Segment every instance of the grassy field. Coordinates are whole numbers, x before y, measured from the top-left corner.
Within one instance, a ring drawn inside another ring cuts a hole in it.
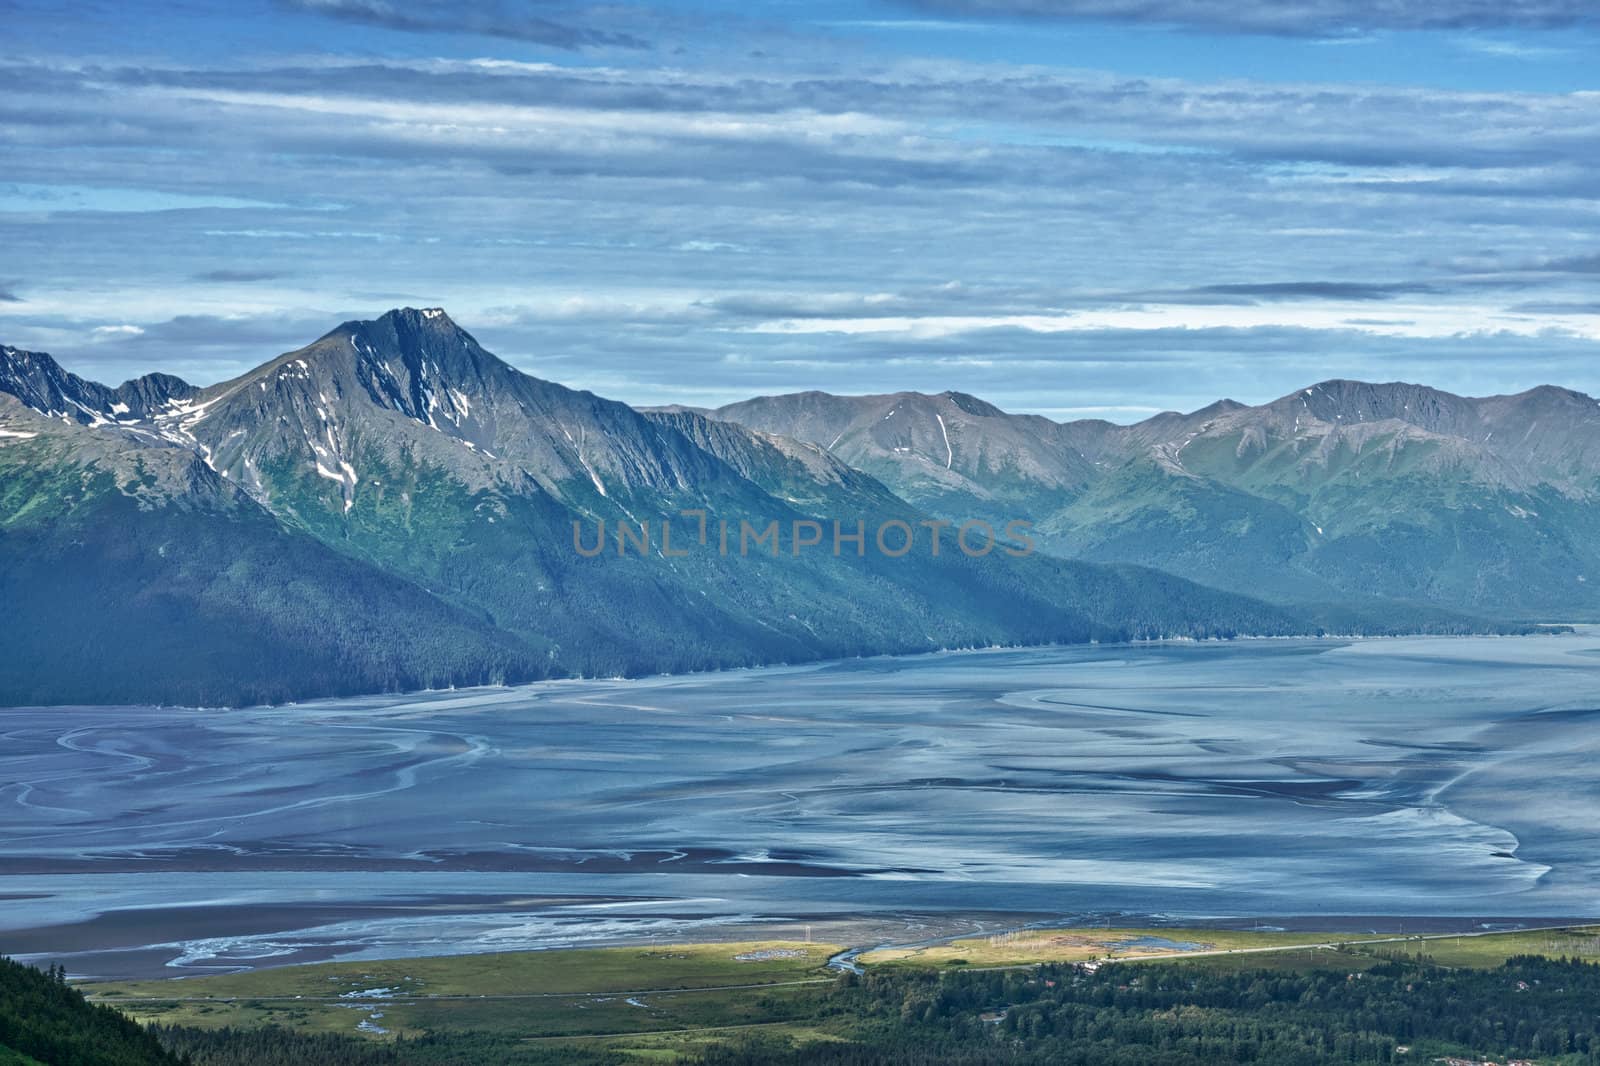
[[[374,1038],[438,1031],[470,1031],[536,1037],[779,1023],[807,1017],[813,1006],[807,993],[830,979],[823,965],[841,947],[787,940],[434,957],[357,963],[329,963],[185,980],[95,983],[85,989],[96,1000],[119,1008],[141,1021],[183,1026],[252,1028],[273,1023],[305,1032],[359,1033]]]
[[[966,965],[977,967],[1019,965],[1048,962],[1081,962],[1096,959],[1126,959],[1188,952],[1235,951],[1357,940],[1364,935],[1293,932],[1263,932],[1205,929],[1116,929],[1064,928],[1060,929],[1034,929],[963,939],[923,947],[882,949],[861,954],[857,961],[866,966],[931,966]]]
[[[207,1028],[253,1028],[274,1024],[304,1032],[327,1032],[381,1039],[393,1036],[419,1036],[429,1032],[467,1032],[525,1039],[652,1033],[760,1025],[803,1024],[814,1020],[827,980],[818,984],[773,986],[765,989],[663,992],[640,995],[608,994],[522,998],[401,999],[357,1004],[324,1000],[276,1001],[245,999],[207,1002],[106,1000],[140,1021]]]
[[[316,964],[176,981],[94,983],[89,990],[100,999],[182,996],[186,998],[339,997],[361,999],[360,993],[385,988],[383,998],[423,996],[538,995],[690,988],[736,984],[763,984],[818,975],[827,958],[844,949],[836,945],[783,941],[762,941],[639,947],[541,951]]]
[[[1442,937],[1408,940],[1402,943],[1368,945],[1362,949],[1381,956],[1399,958],[1425,956],[1443,966],[1482,968],[1498,966],[1508,958],[1519,955],[1538,955],[1554,958],[1600,959],[1600,926],[1550,930],[1506,932],[1480,936]]]
[[[643,1062],[671,1061],[710,1042],[759,1032],[797,1044],[838,1039],[825,1004],[836,975],[824,967],[839,945],[770,941],[533,952],[312,965],[178,981],[98,983],[85,988],[94,999],[119,1007],[141,1021],[186,1026],[252,1028],[274,1024],[303,1032],[328,1032],[380,1040],[436,1034],[462,1034],[524,1046],[604,1048]],[[888,949],[865,953],[858,960],[871,969],[973,969],[1101,959],[1133,964],[1159,958],[1220,972],[1271,969],[1297,973],[1329,969],[1358,972],[1396,956],[1426,956],[1445,966],[1488,968],[1518,954],[1600,958],[1600,927],[1457,937],[1374,938],[1369,934],[1284,933],[1195,929],[1045,929],[969,938],[921,948]]]

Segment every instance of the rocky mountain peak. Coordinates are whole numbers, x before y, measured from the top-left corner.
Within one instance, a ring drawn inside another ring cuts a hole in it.
[[[196,393],[197,389],[175,376],[155,373],[131,380],[114,389],[81,378],[65,369],[49,354],[0,345],[0,392],[9,393],[38,413],[87,425],[136,422]]]
[[[1513,396],[1493,399],[1503,399],[1526,410],[1587,414],[1600,405],[1594,398],[1584,393],[1567,388],[1550,385],[1541,385]]]
[[[977,417],[1003,417],[1006,412],[987,401],[967,393],[955,391],[947,391],[939,395],[964,413]]]
[[[377,321],[403,323],[417,327],[429,327],[448,330],[457,330],[461,329],[442,307],[424,308],[402,307],[392,309],[381,316]]]
[[[481,398],[515,386],[520,373],[481,347],[473,336],[456,324],[442,308],[405,308],[393,309],[374,319],[347,321],[306,348],[289,353],[251,374],[293,378],[301,375],[312,394],[341,395],[349,391],[364,392],[373,403],[454,435],[476,435],[465,428]]]
[[[15,396],[27,406],[41,414],[52,417],[66,416],[75,421],[88,422],[103,415],[99,405],[88,398],[90,384],[67,372],[48,354],[5,346],[0,348],[0,390]]]
[[[122,413],[122,417],[146,417],[179,402],[190,399],[201,390],[182,379],[170,374],[155,372],[125,382],[114,390],[116,398],[115,403],[126,405],[130,410]]]
[[[1404,422],[1430,432],[1458,436],[1470,436],[1477,427],[1478,416],[1474,402],[1466,398],[1426,386],[1402,382],[1372,383],[1341,379],[1333,379],[1319,383],[1278,401],[1273,405],[1293,408],[1296,414],[1304,413],[1321,422],[1347,425],[1394,420]]]
[[[1193,419],[1206,419],[1213,418],[1245,409],[1247,405],[1241,403],[1230,398],[1224,398],[1214,402],[1191,413],[1189,417]]]
[[[515,372],[510,366],[484,349],[471,334],[457,325],[442,308],[402,308],[389,311],[375,320],[346,323],[344,327],[362,343],[356,347],[368,356],[399,363],[418,376],[426,376],[427,372],[446,377],[456,386],[487,377]]]

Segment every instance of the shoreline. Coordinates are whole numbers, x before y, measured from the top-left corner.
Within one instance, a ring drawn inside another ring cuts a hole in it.
[[[1175,646],[1230,646],[1249,643],[1349,643],[1420,640],[1495,640],[1583,635],[1587,630],[1600,629],[1600,622],[1507,622],[1505,631],[1447,633],[1422,631],[1399,633],[1242,634],[1226,637],[1171,636],[1120,641],[1091,640],[1074,643],[997,644],[947,647],[917,651],[886,651],[860,655],[753,664],[700,670],[648,672],[639,674],[550,677],[512,683],[323,695],[268,704],[204,705],[149,703],[76,704],[78,703],[0,705],[0,715],[10,712],[79,710],[96,712],[152,710],[206,712],[239,712],[296,709],[314,710],[322,704],[371,700],[388,701],[431,696],[466,696],[521,692],[544,686],[595,684],[624,684],[737,676],[759,671],[812,670],[853,663],[918,660],[926,658],[1014,653]]]
[[[1541,930],[1600,926],[1600,916],[1291,915],[1195,916],[1122,912],[1068,915],[1033,912],[898,913],[848,915],[826,914],[707,923],[688,932],[601,936],[578,943],[554,943],[547,947],[519,947],[506,951],[447,951],[435,953],[378,953],[336,944],[307,945],[289,957],[238,960],[232,964],[173,966],[177,946],[127,940],[122,946],[107,946],[105,924],[98,919],[79,932],[95,937],[66,949],[4,952],[18,961],[33,965],[117,958],[123,963],[116,974],[68,971],[74,982],[85,985],[131,981],[181,981],[233,974],[249,974],[323,964],[384,964],[416,959],[467,959],[487,956],[560,954],[616,948],[659,948],[767,941],[804,942],[848,945],[841,958],[877,951],[927,948],[960,941],[1046,930],[1070,930],[1088,935],[1129,929],[1154,930],[1176,934],[1320,934],[1361,937],[1480,936]],[[272,930],[275,921],[302,908],[261,908],[255,928]],[[125,935],[140,928],[140,915],[125,912],[101,917],[118,919],[110,925]],[[226,921],[235,934],[243,927],[218,912],[211,920]],[[25,931],[39,937],[74,926]]]
[[[91,977],[68,974],[74,985],[93,995],[97,986],[201,981],[211,977],[248,977],[280,971],[314,970],[325,966],[376,969],[404,964],[420,966],[548,955],[571,957],[620,949],[696,952],[725,946],[759,944],[828,948],[822,968],[836,974],[862,974],[873,968],[908,965],[939,968],[965,960],[896,958],[895,953],[965,944],[997,943],[1031,932],[1071,941],[1075,948],[1107,950],[1107,955],[1091,954],[1090,960],[1129,962],[1288,952],[1300,950],[1483,939],[1551,932],[1581,932],[1600,936],[1600,919],[1458,919],[1446,917],[1352,916],[1277,918],[1275,925],[1264,924],[1268,919],[1181,920],[1167,925],[1156,916],[1122,915],[1112,924],[1085,924],[1046,919],[1022,923],[995,915],[951,920],[964,928],[948,928],[914,939],[881,941],[870,933],[881,924],[867,919],[833,919],[804,926],[805,939],[794,925],[735,925],[706,930],[695,938],[634,938],[575,946],[507,951],[373,957],[328,957],[270,966],[181,975]],[[1020,958],[974,969],[1013,969],[1059,960]],[[536,993],[535,998],[589,995],[583,991]],[[891,958],[860,964],[861,957],[883,952]],[[1139,942],[1152,939],[1167,942],[1146,947]],[[16,961],[36,965],[28,956],[17,956]],[[1122,942],[1128,943],[1125,954],[1115,953]]]

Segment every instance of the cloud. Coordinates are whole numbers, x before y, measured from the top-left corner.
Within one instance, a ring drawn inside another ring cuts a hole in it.
[[[861,318],[900,316],[935,310],[941,304],[925,295],[920,296],[902,293],[812,293],[780,292],[732,294],[702,301],[700,306],[732,318],[760,320]]]
[[[842,292],[813,292],[784,288],[758,292],[735,292],[703,300],[697,305],[733,318],[759,320],[860,318],[864,319],[966,313],[1002,314],[1057,313],[1070,306],[1099,306],[1109,302],[1120,302],[1125,298],[1070,291],[1047,284],[975,284],[953,280],[937,284],[908,286],[892,291]]]
[[[201,272],[191,275],[191,280],[205,282],[232,283],[248,283],[279,279],[285,277],[283,273],[275,271],[219,269]]]
[[[524,41],[565,50],[604,48],[645,49],[650,45],[636,36],[582,23],[588,14],[559,4],[506,0],[465,4],[430,0],[287,0],[289,6],[302,11],[349,22],[409,33],[471,34]]]
[[[733,242],[720,241],[701,239],[694,239],[678,243],[677,249],[682,251],[715,253],[720,252],[727,252],[742,253],[751,251],[750,247]]]
[[[217,208],[227,209],[272,207],[270,203],[222,195],[187,195],[164,190],[82,186],[65,183],[7,183],[0,186],[0,213],[73,212],[135,213]]]
[[[729,320],[729,328],[791,333],[902,332],[922,337],[1007,324],[1044,332],[1089,328],[1112,320],[1147,327],[1179,320],[1193,325],[1250,324],[1253,319],[1278,322],[1313,321],[1325,327],[1364,326],[1422,335],[1451,333],[1488,323],[1497,308],[1484,302],[1495,290],[1523,290],[1541,283],[1517,274],[1478,275],[1454,273],[1426,281],[1300,281],[1204,284],[1187,288],[1120,291],[1041,285],[969,285],[958,282],[881,292],[815,292],[780,289],[731,293],[697,300],[693,307]],[[1347,305],[1403,299],[1416,318],[1351,317]]]
[[[830,388],[855,393],[960,389],[1012,410],[1060,415],[1063,408],[1127,408],[1120,421],[1142,416],[1135,408],[1194,410],[1225,396],[1252,403],[1265,402],[1334,375],[1364,380],[1418,379],[1463,395],[1511,394],[1542,383],[1557,383],[1600,394],[1591,366],[1600,355],[1600,342],[1566,334],[1517,335],[1491,331],[1425,338],[1384,335],[1351,328],[1313,329],[1277,326],[1243,328],[1097,329],[1050,333],[1001,326],[927,338],[884,334],[830,335],[824,344],[809,336],[700,334],[669,328],[597,332],[591,324],[529,323],[478,328],[466,323],[485,345],[533,373],[637,404],[680,402],[711,407],[756,395]]]
[[[1546,261],[1535,269],[1552,272],[1576,274],[1600,274],[1600,253],[1557,258]]]
[[[282,353],[305,346],[345,320],[376,317],[377,310],[328,309],[266,312],[247,314],[196,314],[99,327],[68,316],[51,316],[16,328],[7,323],[8,342],[51,353],[66,367],[91,380],[114,383],[154,370],[174,374],[200,386],[231,378]]]
[[[17,280],[0,280],[0,303],[21,303],[26,301],[15,293],[21,283]]]
[[[511,178],[547,175],[646,176],[728,184],[757,179],[830,184],[1072,187],[1138,173],[1180,182],[1197,173],[1253,167],[1289,192],[1336,189],[1343,195],[1583,199],[1595,185],[1594,129],[1600,124],[1600,101],[1590,94],[1482,93],[1396,87],[1192,82],[961,64],[813,77],[771,69],[733,75],[698,69],[585,67],[450,60],[329,60],[239,69],[124,67],[60,71],[28,63],[14,78],[16,107],[0,114],[0,129],[13,143],[50,151],[86,144],[188,143],[242,155],[272,154],[300,172],[324,158],[420,163],[453,156]],[[281,202],[295,174],[273,169],[227,183],[230,192]],[[217,203],[217,188],[167,193]],[[329,187],[306,183],[301,198],[321,201]]]
[[[28,304],[3,303],[6,338],[124,373],[157,368],[214,381],[313,339],[342,318],[379,313],[392,303],[443,304],[488,345],[542,376],[636,401],[726,402],[756,392],[849,384],[850,389],[959,388],[1016,406],[1135,406],[1194,407],[1251,386],[1269,365],[1281,390],[1329,376],[1418,376],[1461,392],[1493,351],[1506,362],[1490,391],[1545,379],[1595,390],[1594,344],[1540,329],[1600,332],[1573,304],[1592,300],[1594,188],[1600,187],[1600,98],[1592,94],[1136,77],[1005,64],[828,54],[824,62],[663,62],[643,51],[572,63],[381,55],[488,44],[402,40],[373,31],[370,54],[147,62],[0,61],[0,140],[12,147],[7,182],[91,189],[185,197],[195,211],[21,212],[4,217],[9,259],[47,270],[27,277]],[[90,337],[101,323],[137,323],[147,334]],[[295,17],[302,31],[329,36],[328,24]]]
[[[1072,21],[1103,21],[1178,27],[1205,32],[1231,32],[1283,36],[1342,37],[1381,31],[1517,29],[1551,30],[1600,25],[1600,13],[1589,0],[1390,0],[1375,3],[1371,0],[907,0],[910,7],[948,17],[962,16],[980,19],[1011,18]]]
[[[1457,46],[1470,53],[1495,57],[1531,61],[1539,61],[1571,55],[1573,50],[1564,48],[1474,37],[1464,37],[1456,42]]]
[[[1506,310],[1515,313],[1542,315],[1600,315],[1600,301],[1535,301],[1513,305]]]
[[[1295,281],[1291,282],[1211,284],[1189,290],[1183,295],[1237,297],[1263,301],[1326,300],[1359,302],[1387,300],[1406,294],[1436,293],[1440,290],[1434,285],[1413,282],[1395,283],[1372,283],[1325,281]]]

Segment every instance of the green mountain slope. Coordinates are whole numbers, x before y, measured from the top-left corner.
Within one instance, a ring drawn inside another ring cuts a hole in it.
[[[1600,618],[1600,403],[1579,393],[1544,386],[1515,396],[1466,398],[1415,385],[1329,381],[1257,408],[1224,400],[1191,414],[1166,413],[1126,428],[1099,421],[1056,423],[1033,416],[1015,416],[957,394],[836,397],[813,393],[758,398],[715,411],[715,417],[821,444],[923,507],[940,514],[1005,513],[1034,520],[1045,550],[1086,561],[1145,563],[1220,588],[1246,590],[1284,602],[1408,602],[1446,609],[1536,618]]]
[[[7,653],[0,675],[0,704],[171,702],[202,705],[279,701],[301,697],[528,679],[543,675],[544,658],[468,611],[445,603],[408,581],[347,556],[289,528],[185,449],[85,437],[88,429],[20,417],[9,397],[0,396],[0,420],[24,437],[0,438],[0,600],[9,605],[0,627]]]

